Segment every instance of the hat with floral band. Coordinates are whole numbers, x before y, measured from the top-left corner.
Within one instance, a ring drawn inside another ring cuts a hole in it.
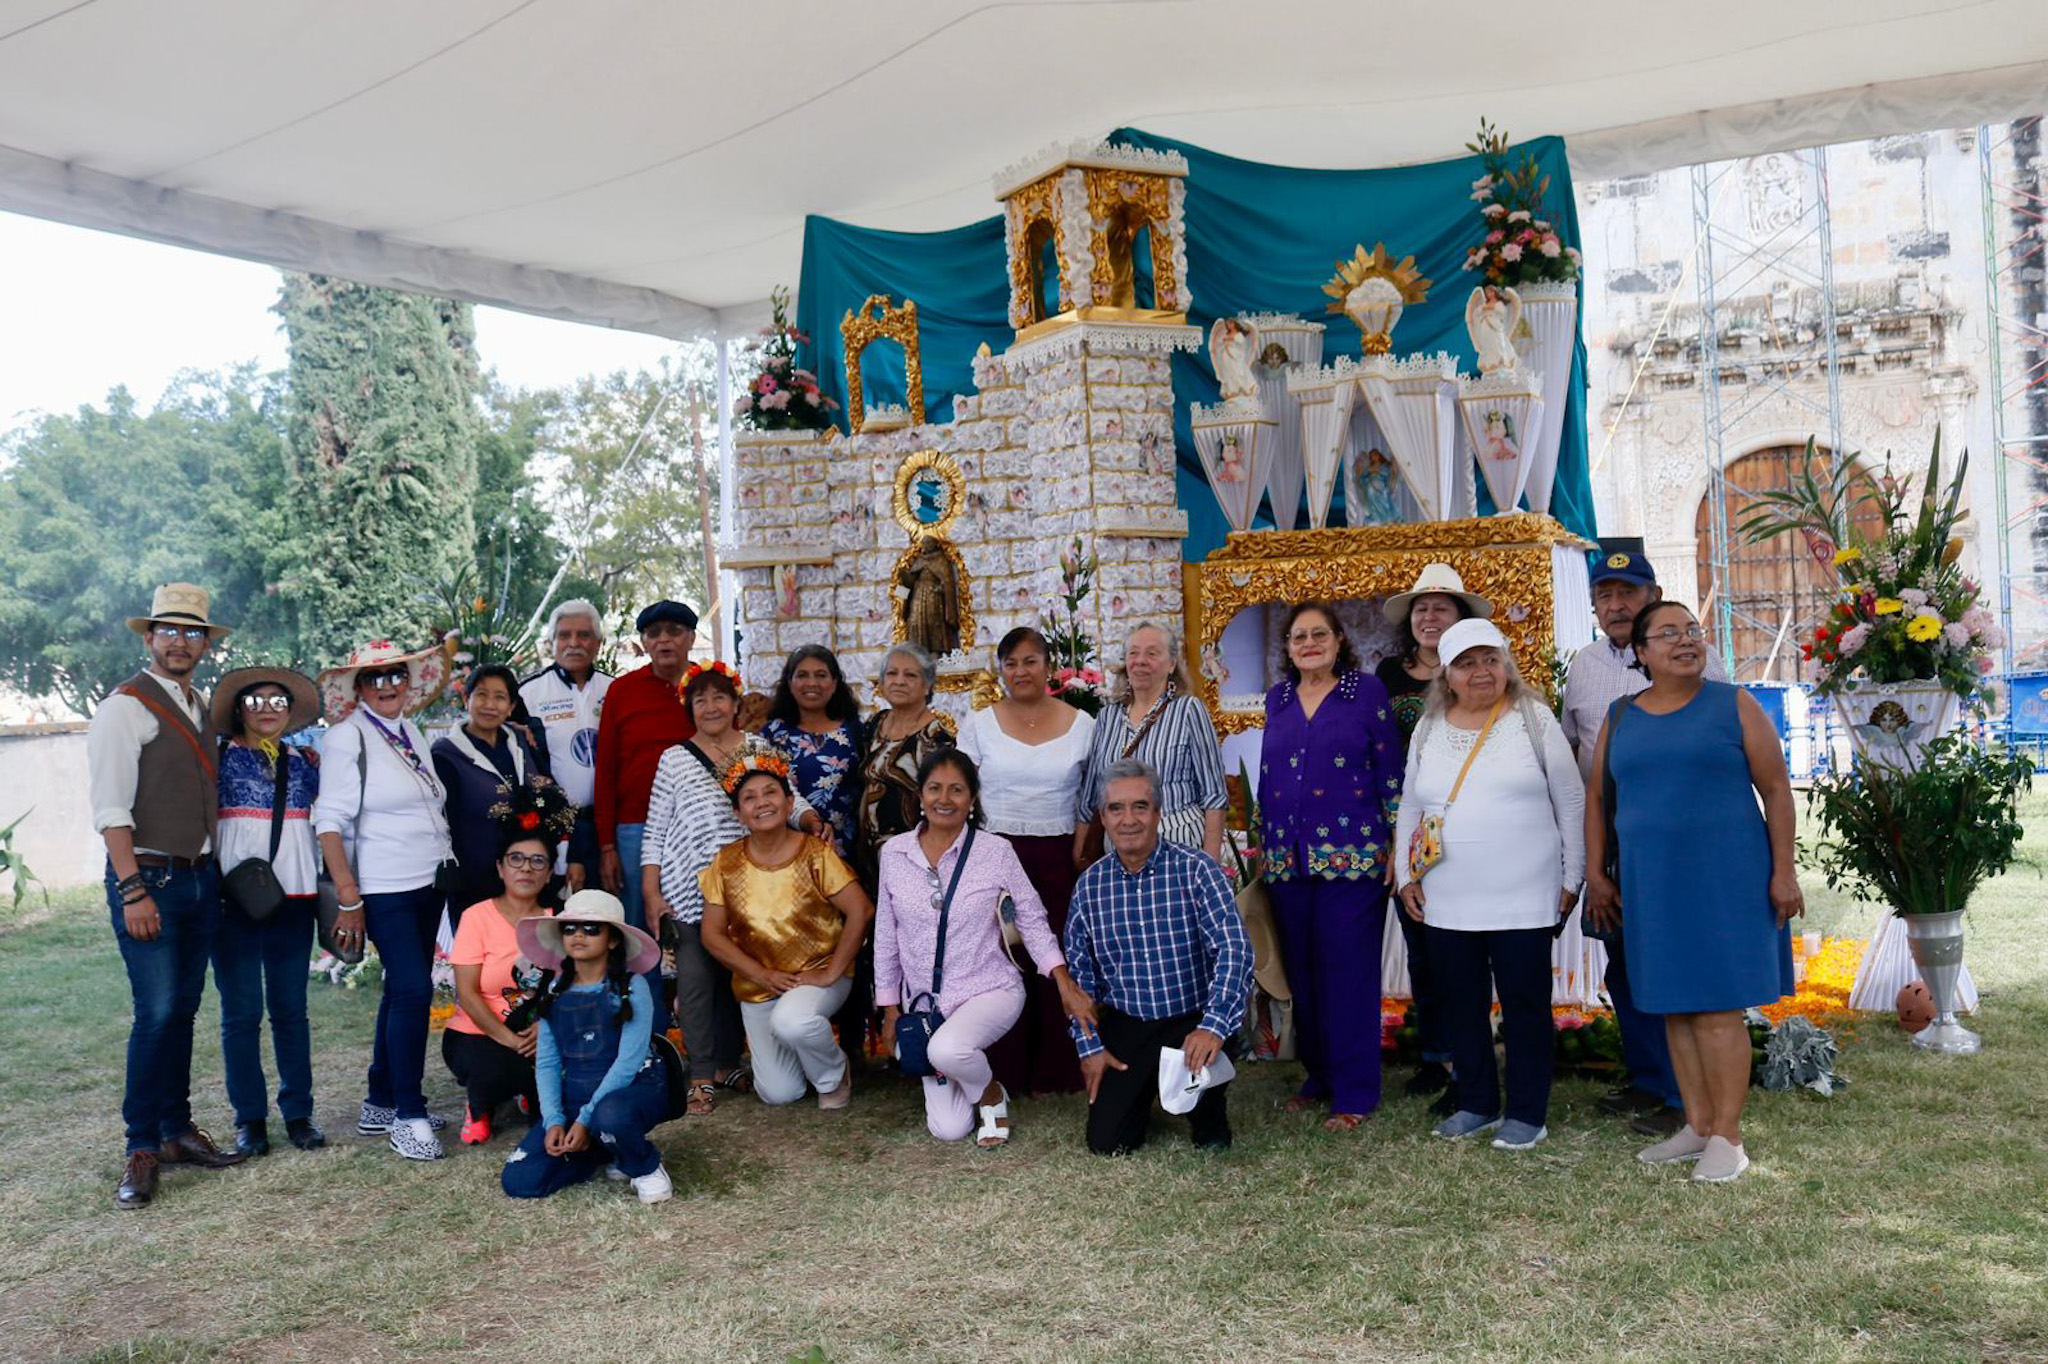
[[[628,971],[641,975],[654,969],[661,961],[661,948],[647,933],[626,923],[623,905],[618,898],[600,889],[586,889],[572,894],[555,916],[539,915],[522,918],[516,926],[516,935],[523,955],[543,969],[560,969],[565,958],[560,924],[565,921],[604,923],[614,927],[626,941],[629,956]]]
[[[357,705],[356,679],[360,672],[407,670],[411,694],[406,708],[408,715],[422,710],[438,696],[447,681],[448,669],[446,654],[438,647],[409,652],[388,641],[377,641],[356,648],[345,663],[319,673],[318,679],[325,715],[331,723],[345,718]]]

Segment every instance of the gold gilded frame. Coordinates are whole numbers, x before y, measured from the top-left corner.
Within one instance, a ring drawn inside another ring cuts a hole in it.
[[[1443,562],[1458,570],[1468,589],[1494,603],[1494,620],[1508,640],[1525,681],[1548,690],[1547,650],[1553,646],[1554,548],[1592,548],[1548,515],[1520,513],[1461,521],[1315,530],[1234,532],[1199,568],[1199,596],[1188,623],[1196,654],[1218,643],[1231,620],[1247,606],[1290,603],[1313,598],[1332,600],[1383,597],[1409,589],[1427,563]],[[1220,733],[1231,734],[1261,727],[1263,716],[1222,710],[1219,686],[1204,676],[1199,684]]]
[[[841,325],[848,390],[848,414],[850,434],[860,434],[865,422],[865,407],[861,365],[862,353],[876,338],[896,339],[905,349],[906,402],[912,426],[924,424],[925,409],[915,300],[907,300],[899,307],[891,307],[888,294],[869,295],[859,309],[846,312]]]
[[[901,573],[920,553],[926,540],[934,542],[951,564],[955,572],[959,595],[960,637],[959,653],[971,651],[976,643],[976,626],[972,606],[972,579],[956,546],[943,535],[927,533],[913,536],[910,543],[891,567],[890,590],[894,594]],[[906,643],[908,599],[897,601],[894,612],[894,643]],[[946,690],[968,690],[965,684],[953,689],[944,685],[947,679],[940,678],[940,688]]]
[[[915,541],[919,536],[944,536],[964,507],[967,492],[964,472],[953,458],[935,449],[928,448],[913,452],[903,460],[894,477],[891,508],[893,518]],[[917,520],[909,505],[910,488],[917,475],[928,470],[934,472],[946,486],[949,495],[947,511],[936,521],[928,524]]]
[[[1108,232],[1124,217],[1131,229],[1131,240],[1125,244],[1122,264],[1134,267],[1137,233],[1152,232],[1151,254],[1155,298],[1179,296],[1169,229],[1171,179],[1159,174],[1091,167],[1084,172],[1090,217],[1099,226],[1091,232],[1092,278],[1088,283],[1092,298],[1077,303],[1092,303],[1094,290],[1099,286],[1110,294],[1109,306],[1122,306],[1115,297],[1121,283],[1116,278],[1117,261],[1112,259]]]

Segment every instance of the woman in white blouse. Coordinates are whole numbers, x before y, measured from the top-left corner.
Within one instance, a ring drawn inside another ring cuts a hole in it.
[[[1521,679],[1504,636],[1489,620],[1471,617],[1444,630],[1438,648],[1447,665],[1430,685],[1425,711],[1410,744],[1395,843],[1402,908],[1426,927],[1453,1054],[1456,1110],[1433,1130],[1440,1136],[1462,1139],[1497,1130],[1496,1149],[1526,1150],[1544,1140],[1552,1074],[1551,943],[1584,885],[1583,789],[1573,755],[1553,714]],[[1420,869],[1413,854],[1425,817],[1440,825],[1441,861]],[[1506,1061],[1504,1108],[1492,1040],[1491,1003],[1497,993]]]
[[[970,713],[960,729],[958,745],[977,765],[988,828],[1009,840],[1044,906],[1054,938],[1063,936],[1069,901],[1078,875],[1072,854],[1076,833],[1075,810],[1094,731],[1094,718],[1049,694],[1049,651],[1043,635],[1029,627],[1017,627],[1000,640],[996,658],[1007,696],[990,707]],[[997,1078],[1012,1093],[1070,1093],[1082,1087],[1077,1058],[1058,991],[1043,977],[1026,976],[1027,1002],[1018,1024],[988,1051]]]

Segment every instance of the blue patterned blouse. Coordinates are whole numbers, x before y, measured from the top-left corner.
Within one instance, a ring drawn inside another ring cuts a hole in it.
[[[1381,879],[1386,868],[1403,780],[1403,743],[1385,685],[1370,673],[1355,669],[1340,676],[1311,719],[1305,715],[1292,681],[1283,680],[1268,691],[1258,790],[1262,829],[1261,846],[1270,878]]]
[[[764,726],[761,735],[789,758],[795,790],[832,826],[834,849],[844,857],[852,857],[856,829],[858,785],[862,740],[858,722],[843,722],[825,734],[812,734],[795,724],[771,719]]]

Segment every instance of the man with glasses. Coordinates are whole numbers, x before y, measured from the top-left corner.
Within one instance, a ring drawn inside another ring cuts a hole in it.
[[[1636,668],[1630,633],[1638,613],[1663,596],[1652,565],[1632,541],[1605,541],[1592,558],[1590,586],[1601,638],[1579,649],[1571,660],[1563,695],[1562,728],[1575,750],[1584,780],[1589,784],[1599,779],[1592,769],[1598,738],[1610,706],[1618,699],[1645,690],[1650,680]],[[1645,1135],[1670,1136],[1684,1124],[1663,1018],[1636,1010],[1628,981],[1621,938],[1617,932],[1607,943],[1608,962],[1605,983],[1622,1039],[1627,1081],[1597,1101],[1604,1112],[1633,1119],[1632,1128]],[[1725,682],[1727,671],[1717,650],[1706,650],[1705,676]]]
[[[621,898],[629,926],[648,932],[640,875],[642,840],[655,773],[666,750],[693,737],[696,729],[678,688],[696,638],[697,615],[683,603],[663,599],[643,609],[634,622],[650,666],[623,674],[610,684],[599,719],[593,779],[596,832],[603,889]],[[657,967],[647,981],[654,999],[656,1031],[666,1031],[670,1019],[667,996]]]
[[[596,653],[605,640],[598,609],[587,600],[573,599],[558,604],[550,616],[548,632],[553,661],[549,667],[522,681],[519,691],[526,708],[543,730],[551,775],[577,810],[577,822],[569,843],[565,871],[570,892],[583,889],[600,869],[594,803],[597,744],[602,708],[614,677],[595,668]]]
[[[221,1151],[193,1122],[189,1092],[193,1032],[220,910],[213,854],[218,815],[217,740],[206,698],[191,686],[191,676],[214,640],[230,630],[209,620],[210,595],[193,584],[171,583],[156,589],[150,614],[125,622],[145,641],[150,663],[100,704],[87,731],[88,786],[94,821],[108,851],[105,882],[112,925],[129,976],[133,1005],[123,1105],[128,1154],[114,1200],[120,1209],[144,1208],[154,1196],[162,1163],[218,1168],[241,1162],[243,1155]]]

